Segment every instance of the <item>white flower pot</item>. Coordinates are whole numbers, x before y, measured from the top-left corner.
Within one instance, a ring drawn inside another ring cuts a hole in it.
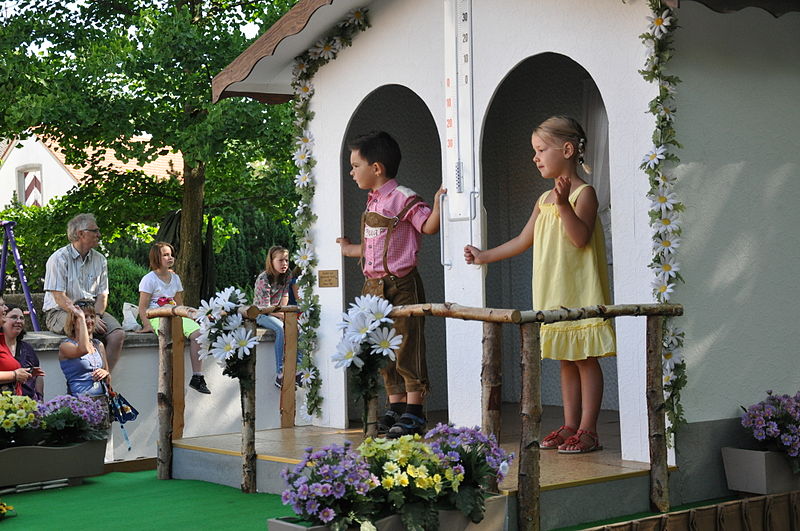
[[[785,455],[781,452],[739,449],[731,447],[722,447],[722,453],[724,466],[729,490],[735,491],[766,495],[800,489],[800,476],[792,473],[790,464]]]
[[[268,531],[327,531],[331,528],[321,525],[316,525],[308,527],[304,525],[290,522],[280,519],[269,519],[267,523],[268,525]],[[378,531],[405,531],[399,516],[390,516],[377,521],[373,523]],[[353,527],[352,530],[358,530],[358,527]]]
[[[25,446],[11,447],[0,450],[0,462],[2,466],[0,473],[0,486],[5,486],[47,481],[68,478],[72,479],[104,474],[104,459],[107,440],[93,440],[65,446],[54,447],[38,446]]]

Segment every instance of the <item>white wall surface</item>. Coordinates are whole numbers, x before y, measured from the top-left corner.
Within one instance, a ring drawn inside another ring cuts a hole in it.
[[[35,165],[40,165],[42,170],[42,185],[43,205],[53,198],[63,195],[77,184],[66,169],[44,145],[34,137],[30,137],[16,144],[22,144],[21,148],[11,148],[6,158],[0,165],[0,208],[8,205],[12,198],[13,193],[17,192],[20,202],[24,199],[19,193],[17,182],[17,171],[22,168]]]
[[[794,394],[800,387],[796,315],[798,256],[799,247],[800,155],[798,148],[800,77],[800,13],[790,13],[778,19],[754,7],[730,14],[717,14],[694,2],[684,2],[680,10],[680,29],[676,34],[677,53],[670,69],[684,81],[678,87],[676,126],[680,143],[677,192],[686,205],[684,237],[680,253],[685,286],[679,284],[675,298],[687,308],[680,325],[685,328],[688,383],[682,398],[688,422],[737,417],[740,413],[739,405],[748,405],[763,399],[766,390]]]

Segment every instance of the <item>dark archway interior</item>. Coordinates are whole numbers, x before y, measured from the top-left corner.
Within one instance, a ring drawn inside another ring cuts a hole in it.
[[[531,133],[536,126],[551,115],[564,114],[572,116],[582,123],[590,140],[597,134],[607,138],[607,120],[598,122],[587,117],[597,113],[597,109],[588,109],[592,102],[602,102],[597,88],[588,72],[576,62],[565,56],[553,53],[545,53],[528,58],[515,67],[500,84],[486,114],[481,147],[481,160],[483,205],[487,213],[487,247],[494,247],[516,236],[528,220],[538,197],[545,191],[552,188],[552,183],[542,179],[532,162]],[[527,252],[516,257],[489,266],[486,278],[487,306],[501,308],[532,308],[532,254]],[[504,327],[503,400],[513,402],[518,401],[520,388],[517,333],[512,327]],[[543,360],[542,395],[544,405],[561,405],[558,361]],[[616,358],[601,359],[605,378],[603,409],[618,409]],[[607,148],[599,155],[608,160]],[[595,127],[594,132],[586,123]]]
[[[361,134],[374,130],[384,130],[396,139],[402,151],[402,158],[397,177],[399,183],[414,190],[430,205],[442,179],[440,140],[434,119],[422,99],[409,89],[400,85],[386,85],[377,89],[367,96],[353,114],[343,140],[341,156],[343,211],[343,233],[356,242],[360,241],[360,217],[365,207],[368,192],[358,189],[350,176],[348,141]],[[426,408],[430,411],[447,410],[446,345],[444,319],[428,318],[425,322],[428,370],[431,383],[431,392],[426,401]],[[440,262],[439,235],[424,235],[418,258],[418,268],[423,279],[427,301],[444,302],[444,275]],[[363,275],[356,260],[347,258],[344,273],[345,300],[349,302],[359,295],[363,284]],[[351,398],[349,405],[349,419],[361,420],[361,406]]]

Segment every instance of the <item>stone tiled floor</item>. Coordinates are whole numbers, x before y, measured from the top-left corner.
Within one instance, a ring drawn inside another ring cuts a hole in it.
[[[614,411],[601,411],[598,427],[598,433],[605,450],[579,455],[566,455],[551,451],[541,451],[541,485],[544,490],[569,486],[603,481],[608,479],[634,475],[646,474],[650,466],[646,463],[621,460],[618,413]],[[288,429],[263,430],[256,432],[256,449],[259,459],[291,463],[298,461],[306,447],[320,447],[331,443],[342,444],[346,439],[358,444],[363,438],[360,427],[348,429],[323,428],[311,426],[304,426]],[[241,447],[240,433],[180,439],[175,442],[176,446],[227,454],[238,454]],[[503,404],[503,427],[500,439],[502,447],[509,452],[518,453],[520,426],[517,404]],[[542,426],[542,437],[561,424],[561,408],[546,406],[543,411]],[[515,459],[508,476],[500,488],[513,492],[517,486],[517,462]],[[430,426],[435,422],[446,420],[446,412],[431,412],[429,416]]]

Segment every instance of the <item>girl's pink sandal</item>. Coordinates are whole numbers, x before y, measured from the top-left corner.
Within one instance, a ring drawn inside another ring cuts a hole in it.
[[[567,439],[562,445],[558,446],[558,452],[565,454],[575,454],[586,453],[603,449],[602,445],[600,445],[597,433],[592,431],[579,429],[576,433]]]
[[[565,425],[563,425],[552,432],[544,438],[540,444],[540,449],[557,449],[576,433],[574,429]],[[565,432],[564,436],[561,432]]]

